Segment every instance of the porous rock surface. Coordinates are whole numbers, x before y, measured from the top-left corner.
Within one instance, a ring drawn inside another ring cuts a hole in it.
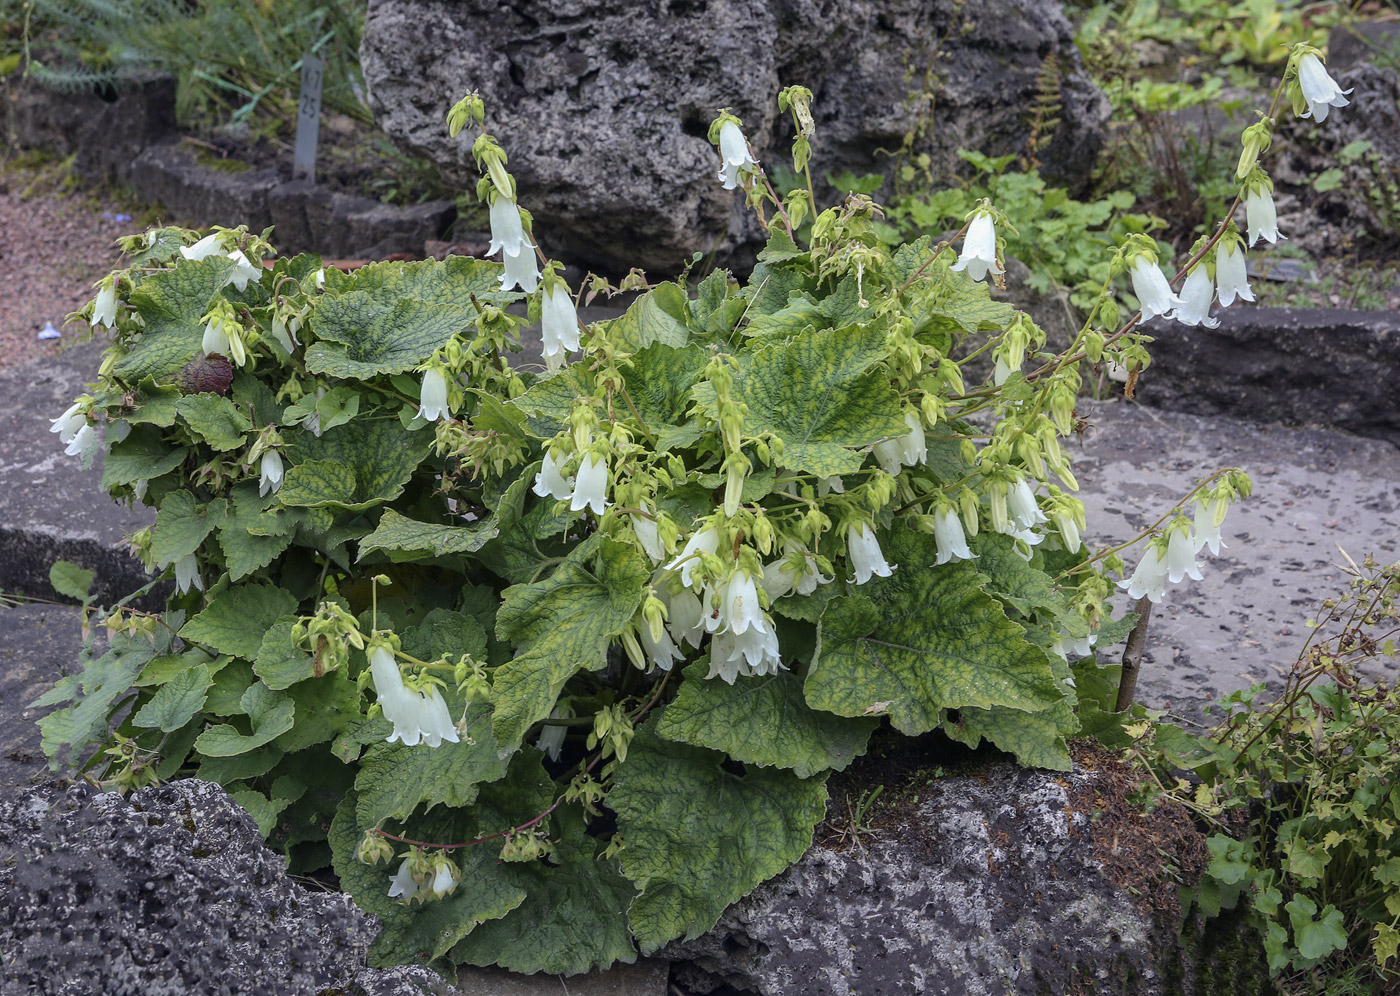
[[[0,993],[63,996],[305,996],[355,993],[370,996],[418,996],[427,985],[444,994],[440,979],[423,968],[367,969],[364,954],[377,932],[377,920],[357,909],[347,894],[309,891],[287,878],[283,858],[266,849],[252,819],[215,784],[187,780],[135,792],[127,799],[80,784],[64,788],[50,782],[25,795],[0,800]]]
[[[1079,187],[1102,140],[1108,102],[1086,77],[1060,2],[1045,0],[679,0],[643,5],[617,0],[370,0],[360,57],[377,122],[396,142],[430,158],[458,181],[475,184],[470,128],[453,140],[445,132],[444,113],[469,89],[485,97],[488,128],[506,147],[522,205],[533,212],[544,249],[570,262],[606,268],[674,271],[695,251],[729,253],[760,234],[738,191],[724,191],[716,179],[718,156],[705,134],[719,107],[732,107],[761,160],[771,166],[788,161],[792,125],[775,107],[781,88],[800,83],[814,92],[814,175],[892,171],[889,155],[923,115],[917,152],[929,153],[935,175],[955,171],[959,147],[995,154],[1024,151],[1029,130],[1028,109],[1048,59],[1059,85],[1058,124],[1037,153],[1047,175]]]
[[[1151,908],[1146,880],[1137,878],[1137,896],[1104,863],[1116,852],[1132,852],[1155,872],[1166,857],[1191,865],[1192,834],[1174,842],[1177,854],[1158,854],[1159,835],[1146,840],[1139,824],[1113,826],[1098,813],[1101,772],[1080,767],[1066,775],[1023,769],[1003,760],[979,773],[942,778],[910,823],[893,834],[877,832],[867,846],[839,852],[815,845],[797,864],[729,908],[710,933],[663,948],[662,956],[685,962],[679,976],[698,993],[726,985],[765,996],[890,996],[935,993],[993,996],[1039,993],[1163,994],[1268,991],[1255,954],[1223,959],[1215,944],[1186,953],[1177,937],[1175,916]],[[1239,934],[1214,924],[1219,939]]]

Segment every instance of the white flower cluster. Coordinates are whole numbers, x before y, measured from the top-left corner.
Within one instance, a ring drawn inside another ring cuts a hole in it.
[[[395,727],[387,740],[401,742],[407,746],[416,746],[421,742],[434,749],[444,742],[459,743],[459,737],[440,691],[435,686],[424,692],[406,687],[392,651],[383,645],[373,647],[368,656],[378,702],[385,718]]]
[[[1225,547],[1219,531],[1229,504],[1222,499],[1206,497],[1196,502],[1193,522],[1189,523],[1181,516],[1169,525],[1165,533],[1150,542],[1132,576],[1117,583],[1133,599],[1148,598],[1154,605],[1163,599],[1167,582],[1175,584],[1188,577],[1194,580],[1202,580],[1201,567],[1196,557],[1207,546],[1215,557]]]
[[[576,477],[564,477],[561,465],[550,452],[546,451],[540,471],[536,475],[532,492],[541,497],[552,497],[560,501],[570,501],[570,511],[580,511],[586,507],[599,517],[604,514],[608,504],[609,470],[606,458],[596,453],[588,453],[581,462]]]

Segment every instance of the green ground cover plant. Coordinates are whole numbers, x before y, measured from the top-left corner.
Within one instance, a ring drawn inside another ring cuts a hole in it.
[[[39,701],[44,748],[54,763],[121,790],[187,774],[222,782],[299,872],[332,865],[344,888],[385,924],[371,954],[378,963],[478,964],[570,975],[708,931],[725,907],[800,857],[827,807],[825,779],[861,754],[876,727],[995,745],[1029,765],[1066,770],[1070,735],[1123,739],[1139,713],[1113,701],[1099,658],[1219,544],[1221,521],[1251,483],[1234,467],[1211,472],[1130,544],[1090,552],[1064,439],[1076,431],[1075,397],[1094,363],[1117,370],[1129,391],[1150,355],[1139,321],[1156,315],[1208,326],[1211,301],[1251,300],[1234,210],[1245,205],[1251,241],[1278,239],[1257,131],[1241,151],[1233,203],[1170,278],[1151,236],[1131,231],[1115,246],[1079,333],[1058,353],[1028,316],[990,299],[985,281],[1002,282],[1010,217],[981,199],[948,237],[887,245],[875,202],[861,194],[821,211],[809,181],[778,194],[727,110],[711,126],[723,187],[743,194],[769,236],[746,280],[716,270],[694,285],[628,279],[641,293],[621,317],[584,326],[577,304],[618,289],[596,276],[574,289],[540,250],[480,98],[469,94],[447,114],[452,135],[470,129],[497,262],[470,258],[374,263],[345,274],[308,255],[279,259],[264,232],[159,228],[123,240],[127,266],[102,281],[82,316],[113,337],[95,383],[52,426],[69,453],[88,463],[104,452],[102,485],[114,498],[155,508],[155,524],[131,538],[137,552],[175,586],[160,613],[123,603],[92,611],[111,635]],[[1312,48],[1296,47],[1268,107],[1321,117],[1346,103]],[[791,86],[777,103],[794,120],[793,176],[809,177],[812,94]],[[538,321],[544,365],[519,363],[521,330]],[[985,352],[995,363],[985,383],[965,383],[964,365]],[[54,585],[82,597],[89,579],[61,567]],[[1117,297],[1126,282],[1142,308],[1126,318]],[[1143,613],[1111,616],[1117,588]],[[1119,553],[1140,541],[1142,553],[1129,577]]]

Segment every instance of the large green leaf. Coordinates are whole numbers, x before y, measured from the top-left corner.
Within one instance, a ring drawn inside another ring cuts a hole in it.
[[[254,683],[242,694],[241,705],[251,724],[251,734],[244,735],[232,725],[218,725],[205,730],[195,742],[195,749],[208,757],[225,757],[243,754],[265,745],[293,727],[295,708],[293,700],[284,692],[271,690],[259,683]]]
[[[165,443],[161,429],[155,425],[140,424],[133,426],[126,438],[113,443],[104,461],[101,488],[107,489],[117,485],[130,484],[138,480],[157,478],[179,466],[186,456],[186,448]]]
[[[801,333],[788,342],[759,346],[744,353],[734,390],[735,398],[749,406],[744,431],[754,433],[771,432],[784,442],[783,464],[791,469],[823,476],[855,472],[866,458],[856,450],[886,438],[907,433],[899,398],[882,371],[867,369],[881,357],[885,333],[879,322],[868,325]]]
[[[398,497],[415,470],[427,455],[433,440],[432,433],[412,433],[404,430],[396,419],[361,419],[323,432],[319,438],[307,433],[299,434],[287,449],[293,464],[287,471],[278,496],[284,505],[312,507],[340,507],[362,510]]]
[[[285,692],[294,704],[298,720],[293,728],[278,736],[275,742],[277,746],[290,754],[314,745],[332,741],[348,728],[363,721],[361,698],[357,685],[343,670],[335,670],[310,680],[292,684]]]
[[[637,411],[649,430],[658,437],[658,448],[664,450],[676,445],[685,445],[699,436],[698,428],[685,433],[678,428],[687,422],[687,411],[691,402],[691,388],[701,376],[709,358],[705,350],[696,344],[678,349],[658,342],[632,357],[632,367],[627,376],[628,392]]]
[[[165,732],[172,732],[186,725],[203,707],[213,678],[207,666],[201,665],[182,670],[158,689],[154,695],[137,713],[131,721],[137,726],[158,728]]]
[[[873,579],[856,594],[832,600],[820,623],[818,651],[805,682],[806,699],[813,707],[846,716],[888,714],[897,730],[913,736],[937,727],[944,709],[1003,706],[1028,713],[1048,708],[1063,699],[1045,651],[1026,641],[1022,628],[1008,619],[1001,605],[981,590],[985,580],[968,561],[935,566],[935,539],[910,529],[897,529],[885,542],[886,559],[898,566],[891,577]]]
[[[630,908],[631,927],[645,955],[677,937],[694,938],[712,927],[726,907],[798,859],[810,845],[813,829],[825,813],[826,793],[823,778],[802,779],[783,769],[751,769],[741,776],[724,769],[725,755],[665,740],[647,726],[636,731],[626,762],[618,766],[607,802],[617,814],[619,831],[625,843],[621,856],[623,873],[642,891]]]
[[[268,565],[290,545],[302,513],[282,507],[276,495],[260,496],[257,483],[245,481],[233,486],[229,512],[219,525],[218,537],[232,581],[239,581]]]
[[[479,784],[503,778],[507,770],[507,760],[502,758],[491,730],[490,707],[475,703],[468,711],[469,737],[458,743],[445,742],[436,748],[421,745],[410,747],[397,743],[378,743],[368,749],[361,760],[355,784],[359,799],[357,818],[362,825],[376,825],[385,819],[406,820],[421,804],[430,808],[440,804],[455,807],[470,805],[477,797]]]
[[[412,369],[446,344],[451,337],[471,325],[478,313],[473,297],[480,301],[504,300],[498,288],[499,264],[453,256],[445,261],[378,264],[354,275],[353,288],[341,293],[327,292],[312,312],[311,327],[319,340],[306,351],[307,368],[314,373],[327,373],[339,377],[365,379]]]
[[[518,584],[507,589],[497,617],[497,635],[518,647],[517,657],[497,669],[494,677],[495,735],[501,749],[509,751],[519,744],[529,726],[548,715],[564,683],[581,669],[597,670],[605,664],[607,647],[639,608],[650,572],[645,558],[632,546],[594,535],[578,545],[547,579],[531,584]]]
[[[689,340],[690,333],[686,323],[688,301],[684,290],[673,282],[665,282],[638,298],[622,316],[608,322],[608,338],[617,349],[636,353],[657,342],[674,347],[685,346]]]
[[[555,820],[559,830],[551,863],[535,862],[503,865],[502,874],[527,892],[525,902],[505,917],[480,924],[451,950],[454,960],[480,966],[496,965],[523,974],[571,975],[605,967],[617,961],[632,963],[637,956],[628,925],[627,909],[637,891],[622,874],[616,859],[598,860],[599,842],[586,834],[582,815],[569,806],[559,810]]]
[[[1061,771],[1073,770],[1073,765],[1065,738],[1080,730],[1071,702],[1067,699],[1049,709],[1032,713],[1001,707],[986,709],[968,708],[957,710],[956,719],[948,717],[941,727],[951,738],[975,748],[984,739],[1002,750],[1015,755],[1019,764]]]
[[[416,626],[402,634],[402,648],[404,652],[422,660],[431,661],[446,656],[454,663],[463,653],[484,661],[488,643],[487,633],[481,621],[472,615],[443,608],[436,608],[429,611]]]
[[[196,551],[210,531],[222,520],[225,513],[225,502],[220,499],[201,507],[189,491],[177,490],[166,495],[160,505],[152,531],[151,555],[157,565],[168,565]]]
[[[1058,591],[1049,575],[1017,554],[1012,537],[984,531],[972,542],[978,558],[973,563],[978,571],[989,579],[984,589],[1023,615],[1030,616],[1040,608],[1057,613],[1065,609],[1068,600]]]
[[[252,660],[257,656],[265,634],[279,618],[292,614],[297,606],[297,598],[285,590],[270,584],[258,582],[236,585],[216,594],[209,605],[180,629],[181,638],[211,647],[221,653]]]
[[[745,335],[753,337],[765,336],[787,337],[809,329],[823,329],[830,326],[830,321],[822,313],[818,305],[805,292],[793,291],[787,304],[780,309],[769,314],[754,315],[742,330]]]
[[[393,554],[404,553],[409,556],[392,556],[396,560],[435,558],[464,553],[474,553],[499,534],[499,523],[495,516],[469,525],[449,525],[421,522],[404,516],[392,509],[385,509],[375,530],[360,541],[358,560],[375,550],[389,551]]]
[[[299,682],[318,677],[316,662],[311,653],[293,643],[291,633],[297,621],[296,616],[286,616],[277,620],[263,635],[253,663],[253,671],[268,688],[275,690],[285,689]]]
[[[762,767],[773,766],[792,769],[797,776],[805,778],[828,769],[840,770],[865,750],[868,738],[880,720],[842,717],[809,708],[803,696],[802,679],[788,671],[760,677],[739,677],[732,686],[720,680],[704,680],[709,664],[702,660],[687,667],[677,697],[666,709],[655,729],[661,737],[724,752],[736,760]]]
[[[195,434],[216,451],[228,451],[241,448],[245,443],[244,434],[252,429],[252,421],[227,398],[213,393],[206,392],[183,396],[176,406],[178,414]]]
[[[575,398],[591,396],[594,392],[593,378],[585,363],[576,363],[563,367],[557,372],[537,382],[521,395],[509,403],[526,414],[549,419],[560,424],[567,422]]]
[[[915,299],[914,312],[916,332],[931,330],[970,333],[982,331],[998,331],[1006,328],[1014,316],[1015,308],[1008,303],[992,301],[985,283],[971,280],[965,273],[947,269],[955,257],[951,252],[945,252],[940,259],[924,271],[925,286]]]
[[[143,279],[129,297],[129,302],[140,315],[144,324],[141,338],[114,367],[114,375],[132,383],[144,377],[165,377],[174,373],[199,354],[204,330],[201,320],[234,268],[234,261],[222,256],[215,256],[200,260],[180,260],[174,268],[155,273]]]

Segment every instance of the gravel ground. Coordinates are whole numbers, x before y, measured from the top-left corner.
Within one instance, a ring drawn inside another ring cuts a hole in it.
[[[65,344],[87,337],[88,327],[80,321],[64,325],[64,316],[84,305],[93,295],[92,284],[116,267],[119,256],[114,240],[139,229],[137,221],[117,221],[115,215],[131,208],[99,203],[91,194],[58,192],[54,170],[37,171],[9,164],[0,168],[0,283],[0,367],[12,366],[55,354]],[[35,337],[48,321],[64,333],[61,340],[41,341]]]

